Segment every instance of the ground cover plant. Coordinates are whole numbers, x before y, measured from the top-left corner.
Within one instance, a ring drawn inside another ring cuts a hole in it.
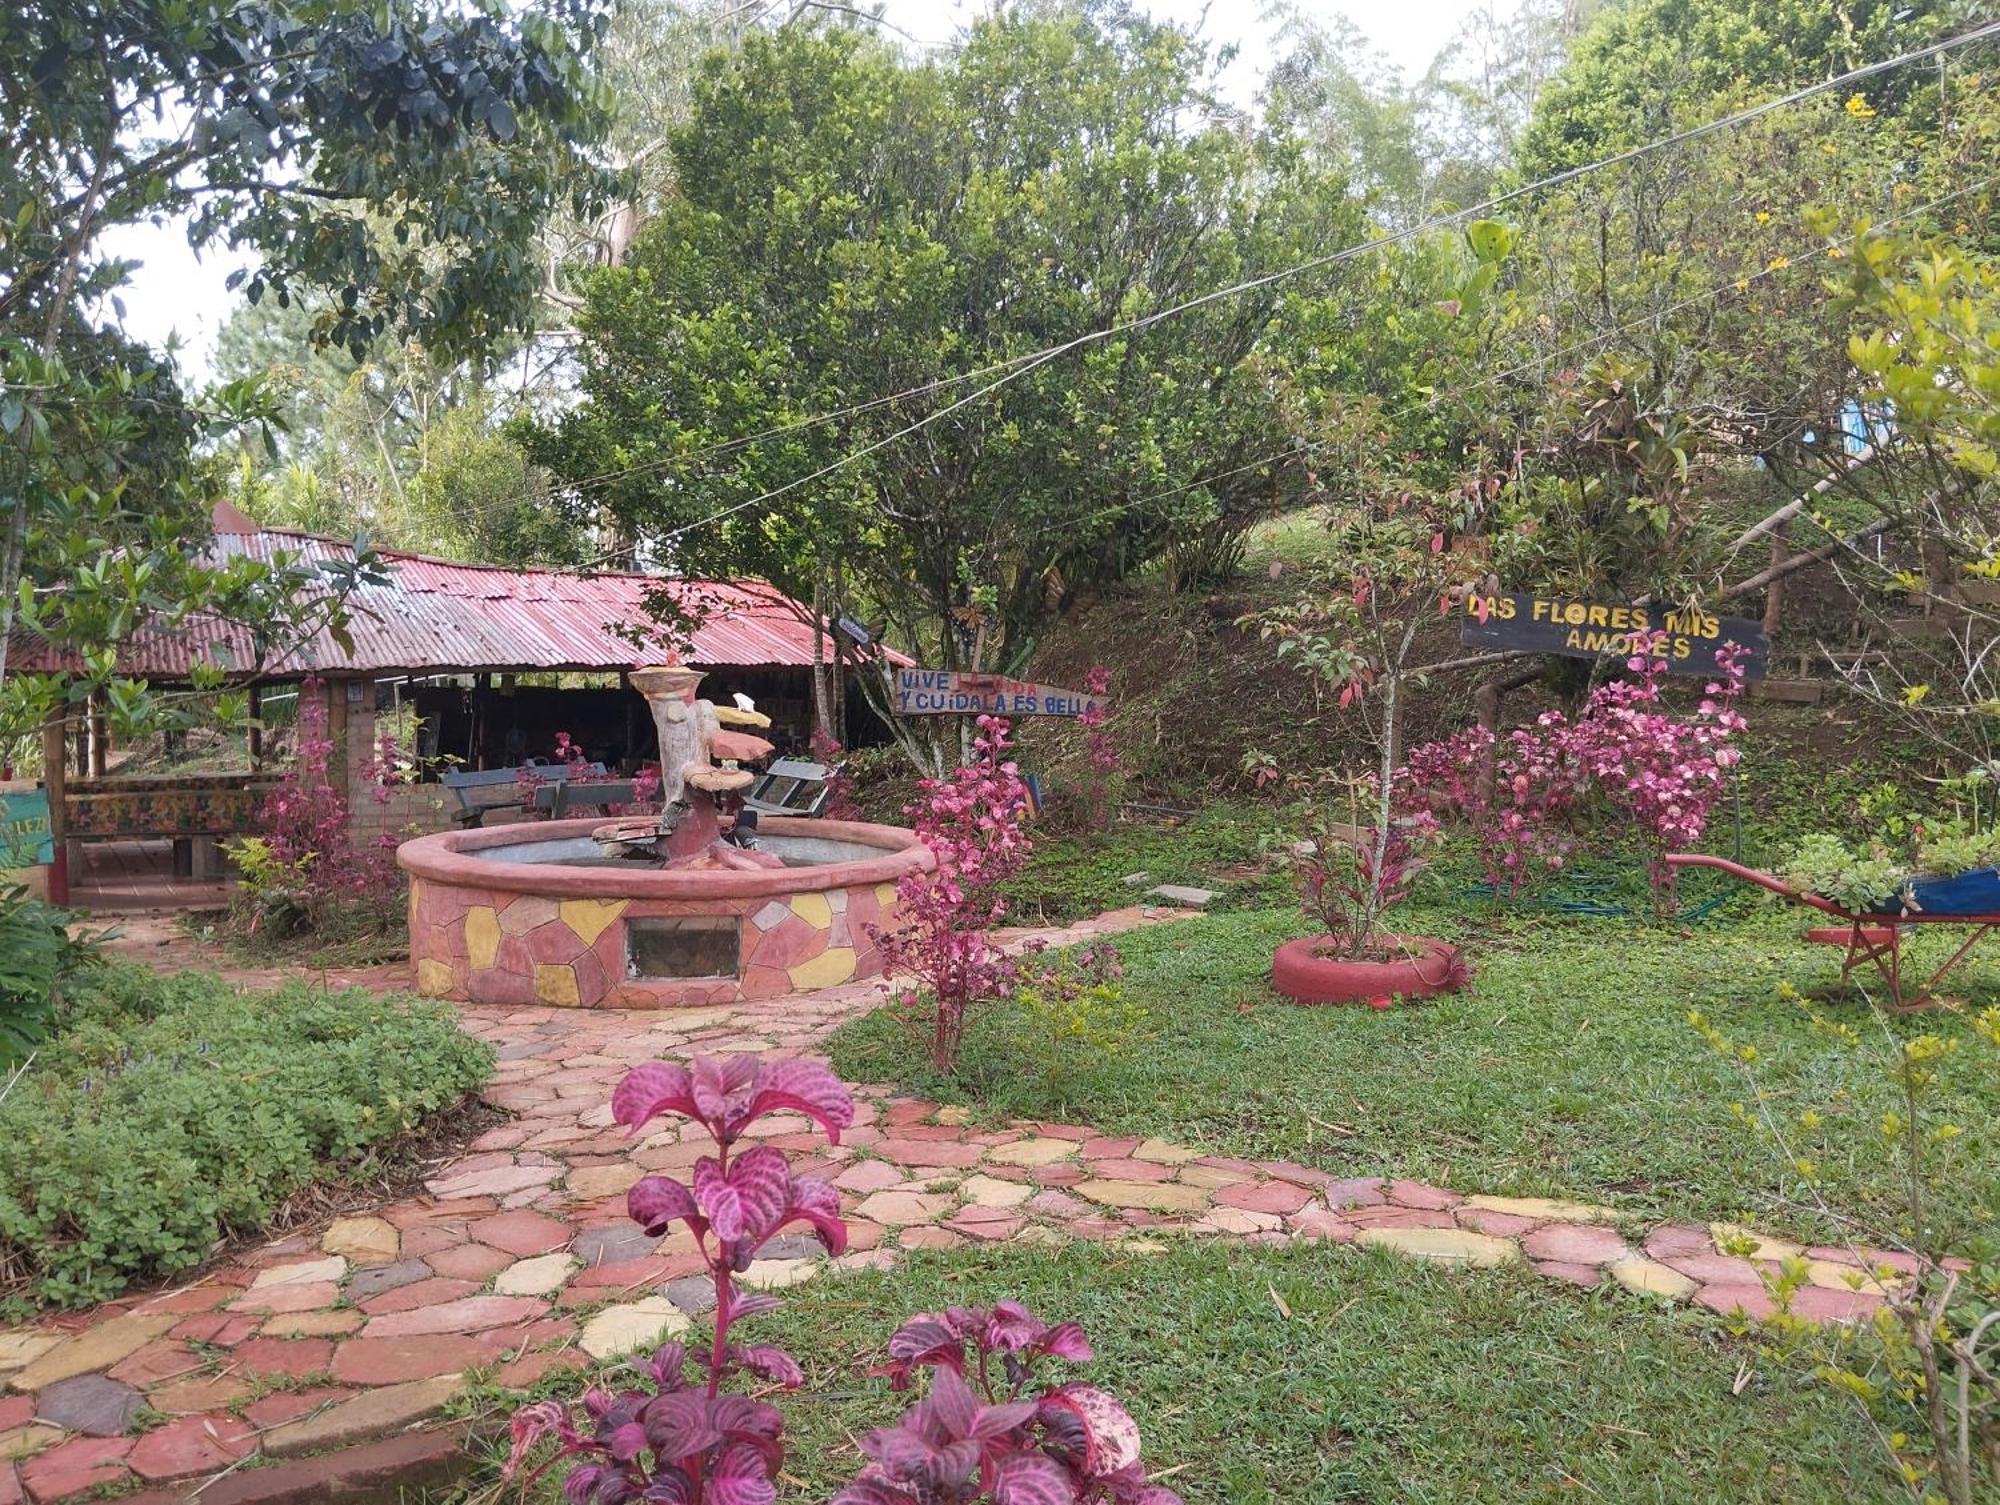
[[[1275,1249],[1178,1238],[1151,1255],[1100,1246],[989,1248],[911,1255],[895,1271],[822,1278],[787,1292],[785,1309],[759,1320],[759,1338],[799,1354],[804,1384],[784,1396],[789,1452],[778,1498],[786,1505],[824,1505],[861,1461],[854,1441],[892,1418],[903,1404],[875,1369],[883,1339],[911,1308],[984,1307],[1013,1295],[1034,1311],[1070,1315],[1089,1333],[1096,1357],[1085,1371],[1115,1386],[1140,1425],[1157,1478],[1193,1505],[1408,1505],[1408,1501],[1551,1502],[1648,1500],[1668,1480],[1677,1497],[1756,1505],[1880,1505],[1908,1499],[1876,1453],[1867,1424],[1835,1394],[1783,1367],[1763,1365],[1715,1321],[1633,1297],[1552,1293],[1545,1280],[1506,1271],[1449,1271],[1382,1253],[1314,1245]],[[493,1492],[499,1455],[454,1499],[515,1500]],[[561,1498],[551,1475],[527,1499],[552,1505]],[[612,1387],[630,1383],[631,1369],[611,1368],[601,1378]],[[571,1392],[574,1376],[545,1383]]]
[[[169,977],[114,962],[72,988],[67,1021],[0,1104],[0,1307],[17,1316],[39,1305],[72,1306],[107,1299],[132,1283],[188,1271],[206,1258],[218,1239],[254,1233],[292,1196],[316,1180],[359,1174],[400,1137],[466,1099],[490,1070],[490,1050],[461,1031],[449,1006],[405,996],[316,990],[299,983],[269,994],[240,994],[213,977],[188,972]]]
[[[993,1115],[1091,1122],[1106,1134],[1157,1134],[1222,1153],[1289,1158],[1349,1174],[1398,1173],[1471,1191],[1574,1196],[1668,1217],[1742,1220],[1817,1242],[1840,1233],[1817,1200],[1880,1229],[1897,1227],[1900,1203],[1893,1151],[1875,1130],[1883,1111],[1897,1106],[1879,1071],[1822,1036],[1781,985],[1809,994],[1837,983],[1837,953],[1800,943],[1795,919],[1743,896],[1725,919],[1682,930],[1624,920],[1470,914],[1435,883],[1413,915],[1425,932],[1456,940],[1478,925],[1481,973],[1471,990],[1406,1010],[1298,1009],[1281,1003],[1267,985],[1273,945],[1308,928],[1294,911],[1272,910],[1197,917],[1121,937],[1124,993],[1148,1012],[1155,1039],[1064,1080],[1019,1070],[1022,1022],[1004,1006],[971,1030],[955,1077],[932,1073],[881,1016],[854,1021],[831,1040],[833,1064],[849,1079],[885,1080]],[[2000,1226],[2000,1150],[1987,1135],[1966,1134],[1947,1148],[1960,1169],[1937,1213],[1955,1248]],[[1818,1163],[1811,1188],[1776,1159],[1745,1118],[1760,1090],[1775,1110],[1820,1115],[1796,1133],[1798,1153]],[[1938,1110],[1963,1123],[1989,1122],[2000,1108],[2000,1084],[1985,1074],[1953,1080]],[[1761,1053],[1756,1083],[1713,1053],[1685,1022],[1696,1008]],[[1892,1033],[1970,1034],[1970,1021],[1949,1012],[1883,1023]],[[2000,993],[2000,969],[1988,961],[1966,969],[1956,990],[1981,1007]],[[1873,1029],[1860,1000],[1833,1000],[1823,1009]]]

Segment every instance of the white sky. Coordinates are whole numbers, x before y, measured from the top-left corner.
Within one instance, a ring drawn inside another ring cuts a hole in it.
[[[207,377],[218,331],[239,295],[225,291],[227,274],[246,263],[246,258],[217,248],[198,258],[188,245],[183,227],[126,227],[104,237],[106,252],[139,262],[122,294],[128,333],[158,348],[178,337],[183,364],[196,379]],[[1468,16],[1488,10],[1490,0],[1306,0],[1303,9],[1326,18],[1344,17],[1357,25],[1390,62],[1410,78],[1419,77]],[[1263,21],[1261,0],[1150,0],[1146,7],[1154,16],[1200,27],[1212,42],[1239,44],[1239,57],[1223,82],[1229,95],[1246,103],[1255,95],[1272,56],[1271,28]],[[887,0],[884,19],[921,41],[947,41],[973,16],[986,8],[984,0]],[[1511,10],[1510,0],[1499,0],[1496,10]]]

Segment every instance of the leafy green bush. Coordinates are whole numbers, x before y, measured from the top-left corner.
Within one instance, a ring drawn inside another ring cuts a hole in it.
[[[1911,876],[1910,870],[1877,846],[1859,853],[1834,835],[1821,833],[1807,836],[1799,844],[1780,874],[1786,882],[1802,892],[1818,895],[1851,910],[1871,910],[1903,886]]]
[[[172,1275],[201,1263],[219,1238],[257,1231],[286,1199],[313,1181],[365,1167],[373,1152],[469,1094],[491,1070],[489,1048],[460,1031],[448,1005],[354,990],[326,994],[299,983],[268,995],[239,995],[203,974],[161,975],[113,964],[75,992],[69,1022],[0,1106],[0,1256],[6,1261],[0,1306],[17,1314],[37,1304],[76,1305],[106,1299],[134,1280]]]
[[[68,914],[32,897],[23,886],[0,886],[0,1068],[11,1068],[41,1044],[57,1019],[67,983],[94,963],[98,954],[91,945],[72,939],[67,930]]]

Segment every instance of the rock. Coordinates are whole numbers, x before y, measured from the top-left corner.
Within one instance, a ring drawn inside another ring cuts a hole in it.
[[[1805,1256],[1804,1246],[1791,1241],[1766,1237],[1739,1226],[1716,1222],[1709,1227],[1715,1247],[1719,1252],[1756,1260],[1782,1261],[1788,1258]]]
[[[1204,908],[1218,896],[1215,891],[1186,885],[1162,884],[1147,890],[1147,896],[1160,898],[1170,904],[1185,908]]]
[[[0,1433],[0,1461],[21,1459],[31,1457],[60,1442],[65,1434],[61,1429],[52,1426],[31,1424]]]
[[[1183,1165],[1196,1159],[1200,1152],[1192,1148],[1171,1143],[1155,1138],[1146,1138],[1130,1152],[1130,1158],[1151,1163],[1167,1165]]]
[[[974,1205],[991,1208],[1004,1208],[1016,1206],[1030,1198],[1036,1190],[1031,1185],[976,1175],[966,1179],[959,1188],[962,1195]]]
[[[36,1419],[73,1431],[103,1437],[123,1435],[144,1403],[139,1392],[131,1386],[94,1373],[77,1376],[48,1385],[37,1395]]]
[[[1588,1224],[1558,1224],[1534,1230],[1523,1238],[1524,1251],[1537,1260],[1592,1266],[1600,1266],[1630,1257],[1633,1253],[1615,1230]]]
[[[60,1380],[109,1368],[178,1324],[181,1316],[173,1313],[133,1314],[124,1315],[93,1327],[48,1349],[7,1381],[17,1391],[37,1391]]]
[[[1136,888],[1149,882],[1152,876],[1149,870],[1139,870],[1124,876],[1120,881],[1126,886]]]
[[[1114,1180],[1085,1180],[1071,1189],[1078,1195],[1105,1206],[1144,1209],[1156,1212],[1189,1212],[1205,1210],[1210,1203],[1207,1189],[1170,1183],[1155,1183]]]
[[[868,1197],[856,1207],[859,1217],[888,1226],[898,1226],[930,1223],[952,1209],[954,1199],[948,1194],[910,1191],[882,1191]]]
[[[652,1346],[688,1330],[691,1325],[688,1316],[666,1297],[653,1295],[638,1302],[607,1307],[585,1322],[579,1336],[579,1346],[594,1358],[601,1360]]]
[[[395,1227],[382,1218],[370,1217],[342,1217],[330,1225],[321,1242],[321,1247],[327,1254],[345,1257],[353,1266],[379,1266],[394,1263],[400,1251],[400,1237]]]
[[[22,1369],[62,1341],[59,1334],[23,1329],[0,1334],[0,1374]]]
[[[323,1282],[338,1282],[347,1274],[348,1265],[345,1258],[335,1256],[316,1260],[269,1267],[259,1271],[250,1288],[254,1291],[268,1290],[275,1287]]]
[[[1464,1206],[1528,1218],[1541,1222],[1606,1223],[1615,1221],[1617,1213],[1615,1208],[1560,1199],[1524,1198],[1476,1195],[1466,1198]]]
[[[572,1273],[580,1267],[580,1262],[574,1255],[558,1252],[520,1261],[499,1273],[494,1282],[495,1293],[505,1296],[547,1296],[560,1289]]]
[[[347,1299],[358,1303],[383,1293],[433,1277],[432,1268],[422,1260],[408,1259],[391,1264],[376,1265],[358,1272],[347,1284]]]
[[[662,1285],[658,1292],[689,1316],[701,1316],[713,1310],[717,1304],[712,1277],[691,1275],[677,1278]]]
[[[1035,1137],[992,1148],[985,1158],[991,1163],[1025,1167],[1041,1166],[1072,1158],[1077,1153],[1078,1144],[1072,1141],[1052,1138]]]
[[[834,1185],[844,1190],[865,1194],[900,1184],[905,1178],[900,1170],[879,1159],[858,1161],[844,1170],[834,1178]]]
[[[275,1457],[361,1442],[404,1427],[443,1408],[465,1389],[464,1376],[454,1374],[385,1386],[359,1394],[320,1413],[275,1428],[263,1437],[263,1451]]]
[[[521,1259],[555,1251],[569,1244],[572,1230],[562,1221],[529,1210],[518,1209],[482,1219],[470,1226],[469,1233],[474,1240]],[[578,1253],[588,1262],[605,1262],[593,1259],[579,1248]]]
[[[643,1171],[636,1165],[622,1162],[613,1164],[572,1169],[568,1174],[566,1186],[573,1199],[580,1201],[594,1201],[623,1194],[642,1177]]]
[[[1495,1267],[1519,1260],[1522,1252],[1512,1241],[1457,1228],[1419,1228],[1369,1227],[1359,1231],[1356,1241],[1362,1244],[1386,1248],[1418,1258],[1471,1267]]]
[[[184,1478],[194,1475],[216,1473],[255,1449],[256,1431],[241,1419],[225,1415],[189,1415],[147,1433],[133,1447],[125,1460],[131,1469],[149,1483]]]
[[[634,1224],[625,1222],[587,1227],[578,1232],[572,1248],[585,1265],[591,1267],[608,1264],[623,1263],[650,1255],[659,1241]]]
[[[542,1315],[546,1308],[541,1300],[501,1295],[483,1295],[463,1298],[375,1317],[366,1324],[365,1335],[373,1339],[474,1332],[527,1321]]]
[[[801,1284],[814,1278],[823,1267],[823,1261],[807,1258],[779,1259],[756,1259],[736,1277],[739,1283],[753,1289],[768,1291],[780,1290]]]
[[[1684,1300],[1693,1295],[1697,1288],[1695,1281],[1663,1264],[1641,1256],[1634,1255],[1614,1262],[1606,1267],[1608,1274],[1626,1288],[1635,1292],[1663,1297],[1674,1300]]]

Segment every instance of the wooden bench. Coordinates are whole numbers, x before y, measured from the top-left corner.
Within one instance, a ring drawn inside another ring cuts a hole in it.
[[[530,808],[530,802],[519,797],[524,774],[531,775],[536,782],[536,804],[539,808],[539,795],[551,786],[562,786],[570,781],[569,765],[532,763],[524,766],[482,770],[449,770],[440,775],[440,784],[452,791],[460,804],[454,818],[464,827],[479,827],[488,814],[497,811],[524,811]],[[592,779],[601,779],[606,771],[600,762],[584,765]]]
[[[534,809],[548,812],[552,819],[561,819],[570,814],[588,810],[604,811],[611,805],[629,805],[636,802],[635,784],[631,781],[580,781],[566,779],[537,786],[534,792]]]

